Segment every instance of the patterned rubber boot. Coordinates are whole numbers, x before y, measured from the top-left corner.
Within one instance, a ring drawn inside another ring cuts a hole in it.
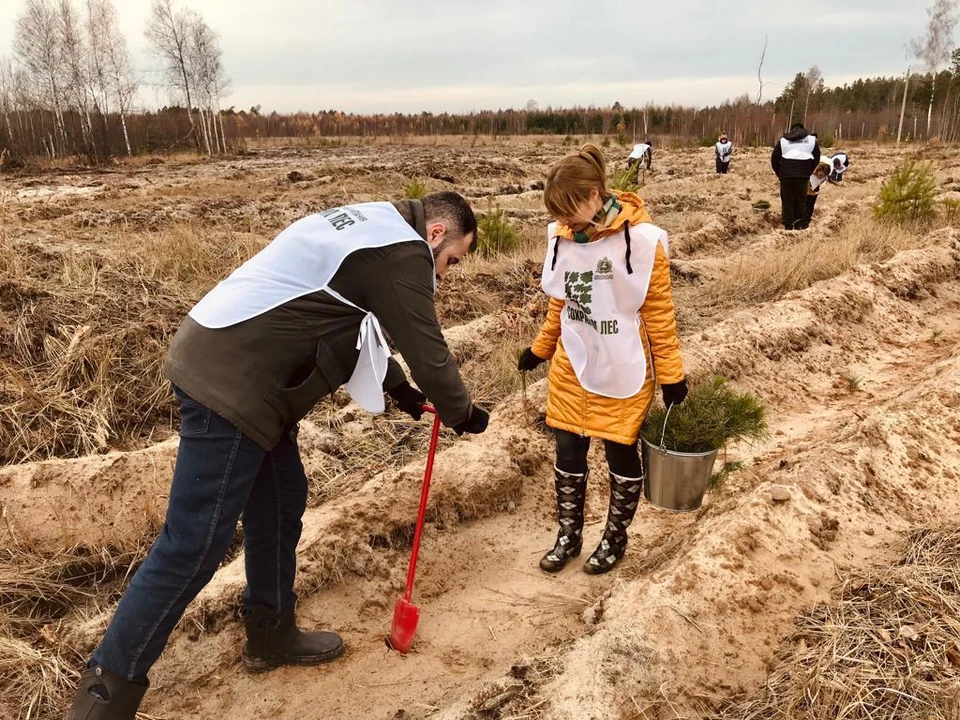
[[[582,533],[584,522],[584,507],[589,471],[582,474],[564,472],[555,467],[555,485],[557,500],[559,530],[554,548],[541,559],[539,564],[540,568],[548,572],[558,572],[565,566],[569,558],[578,556],[582,548]]]
[[[611,496],[607,522],[600,544],[584,565],[584,571],[590,574],[599,574],[607,572],[623,557],[627,543],[627,530],[635,515],[638,505],[643,482],[642,477],[636,478],[624,477],[610,472],[610,484]]]

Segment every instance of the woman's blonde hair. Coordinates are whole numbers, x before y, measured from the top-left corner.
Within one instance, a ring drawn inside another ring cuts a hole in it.
[[[555,217],[568,217],[576,214],[581,204],[589,198],[592,191],[596,190],[604,203],[611,195],[606,185],[606,165],[601,150],[592,144],[584,144],[577,153],[566,156],[554,165],[547,173],[544,195],[544,200],[547,210]]]

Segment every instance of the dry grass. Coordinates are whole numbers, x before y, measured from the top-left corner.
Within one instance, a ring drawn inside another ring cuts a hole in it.
[[[58,717],[76,683],[78,658],[58,650],[40,649],[25,641],[0,634],[0,687],[7,689],[0,696],[0,715],[11,720],[32,720]]]
[[[729,707],[721,717],[748,720],[791,718],[810,720],[905,720],[955,720],[960,712],[960,530],[924,530],[912,532],[898,564],[850,576],[839,588],[837,602],[816,608],[799,620],[797,630],[785,642],[776,667],[757,696]]]
[[[402,467],[411,462],[425,457],[429,446],[432,417],[425,415],[419,422],[394,408],[381,415],[356,419],[350,411],[346,413],[323,402],[308,418],[334,432],[336,441],[311,449],[308,470],[310,481],[309,504],[317,505],[354,492],[377,473]],[[452,444],[453,438],[449,432],[442,432],[438,444],[438,452]],[[337,397],[347,401],[347,397],[338,393]],[[350,426],[349,430],[344,427],[347,422]]]
[[[102,614],[104,608],[116,600],[120,585],[142,560],[155,533],[155,527],[134,547],[121,551],[106,547],[94,548],[79,547],[54,555],[35,553],[21,546],[0,553],[0,716],[18,720],[59,717],[76,682],[77,671],[92,648],[89,641],[79,642],[64,631],[82,623],[84,618]]]
[[[149,171],[155,160],[140,157],[124,165],[142,168],[149,184],[86,197],[51,197],[51,201],[18,204],[0,194],[0,463],[78,454],[144,442],[155,432],[169,432],[174,411],[159,361],[184,313],[204,292],[268,241],[271,231],[305,212],[318,200],[340,202],[382,192],[379,148],[374,161],[333,162],[336,183],[320,186],[287,183],[285,165],[223,169],[193,156],[164,160],[167,168]],[[76,629],[112,602],[125,574],[142,556],[142,550],[78,550],[51,558],[21,546],[0,557],[0,717],[55,717],[91,640]],[[940,698],[955,679],[947,646],[934,643],[956,629],[957,603],[946,587],[928,588],[937,578],[957,578],[926,557],[900,569],[884,583],[873,579],[845,601],[845,614],[802,626],[805,662],[825,673],[825,681],[803,674],[804,690],[816,688],[816,698],[845,702],[836,686],[860,678],[866,661],[844,665],[848,654],[867,647],[884,685],[921,697],[918,683],[931,690],[922,698]],[[488,259],[470,258],[454,271],[438,296],[438,311],[445,328],[491,314],[506,318],[493,337],[478,337],[458,358],[476,399],[490,409],[520,386],[515,354],[532,339],[546,311],[538,280],[544,251],[541,227],[513,252]],[[792,236],[791,245],[724,260],[734,270],[698,290],[719,304],[761,302],[846,271],[858,263],[885,259],[919,239],[865,223],[849,223],[825,238]],[[424,457],[430,418],[416,422],[395,411],[373,419],[350,417],[341,402],[317,408],[311,419],[331,431],[333,442],[307,456],[313,504],[353,491],[373,474]],[[546,164],[545,156],[569,151],[559,137],[546,139],[547,153],[533,152],[530,167],[466,154],[488,138],[413,138],[415,144],[458,148],[461,160],[435,160],[426,148],[399,158],[396,175],[433,177],[427,169],[455,175],[459,183],[499,181],[505,172],[534,175]],[[539,690],[554,673],[554,658],[517,665],[510,681],[477,700],[477,717],[538,718],[550,697]],[[715,216],[698,188],[661,198],[673,232],[694,232]],[[679,543],[651,549],[624,569],[629,578],[647,575],[682,550]],[[548,611],[563,615],[584,610],[595,598],[557,594],[540,598]],[[758,235],[766,228],[751,214],[738,229],[703,247],[727,253],[737,238]],[[349,565],[333,549],[317,558],[316,583]],[[787,671],[771,680],[771,698],[788,708]],[[880,618],[890,638],[885,656],[873,642],[884,635],[868,622]],[[164,176],[177,164],[196,166],[189,178]],[[917,617],[909,602],[940,610],[942,615]],[[516,140],[503,154],[529,150],[529,140]],[[867,618],[851,614],[858,601],[872,614]],[[853,634],[840,640],[830,634],[839,625]],[[379,138],[362,143],[395,144],[396,138]]]
[[[899,251],[917,246],[920,242],[918,235],[904,230],[883,226],[863,217],[860,221],[847,223],[836,233],[820,235],[811,232],[788,237],[797,240],[773,252],[737,254],[729,259],[726,264],[729,269],[703,290],[703,300],[710,304],[727,304],[731,302],[760,303],[777,299],[789,292],[806,288],[819,281],[835,277],[859,265],[888,260]]]
[[[261,241],[249,235],[178,225],[160,233],[142,234],[119,233],[106,237],[110,252],[76,246],[54,253],[38,243],[0,243],[0,269],[7,279],[0,283],[0,307],[7,321],[0,328],[0,462],[21,462],[57,456],[77,456],[150,439],[158,425],[169,428],[174,406],[162,372],[162,362],[169,340],[186,311],[218,279],[257,250]]]
[[[501,720],[540,720],[546,717],[550,696],[542,697],[550,681],[558,675],[562,667],[562,652],[558,649],[513,664],[505,677],[484,684],[471,699],[467,708],[457,713],[457,720],[488,720],[495,717]]]
[[[112,229],[97,234],[95,243],[50,244],[40,241],[0,241],[0,309],[6,322],[0,321],[0,462],[21,462],[58,456],[69,457],[140,444],[169,431],[175,410],[160,368],[170,338],[187,310],[213,285],[263,246],[268,235],[191,222],[172,222],[159,230],[134,232]],[[529,258],[542,251],[529,244],[508,256],[468,260],[439,294],[438,309],[446,325],[525,304],[538,295],[539,263]],[[536,321],[528,312],[529,322],[517,329],[513,345],[491,344],[498,351],[483,353],[497,373],[483,372],[484,361],[477,356],[465,371],[482,403],[493,404],[519,382],[511,353],[528,341]],[[408,430],[399,428],[373,447],[363,442],[347,452],[345,472],[368,474],[379,464],[373,459],[391,455]],[[0,206],[3,229],[15,225],[11,214]],[[330,477],[342,475],[334,468]]]

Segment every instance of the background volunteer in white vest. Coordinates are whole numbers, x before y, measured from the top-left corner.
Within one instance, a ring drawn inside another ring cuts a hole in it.
[[[630,168],[636,167],[637,172],[642,166],[649,170],[652,163],[652,141],[646,139],[644,143],[635,144],[627,160],[627,167]]]
[[[719,174],[727,174],[732,156],[732,143],[724,131],[720,136],[716,146],[716,172]]]
[[[806,215],[806,201],[809,178],[814,172],[820,159],[820,149],[816,136],[809,133],[801,123],[795,123],[788,132],[775,143],[771,157],[772,168],[779,178],[783,225],[787,230],[802,229]]]
[[[636,511],[642,487],[641,463],[637,444],[641,425],[650,407],[659,381],[666,405],[682,403],[687,394],[671,290],[666,232],[652,224],[640,196],[607,190],[605,161],[599,148],[587,144],[576,154],[565,157],[548,172],[544,195],[547,210],[558,220],[549,226],[542,287],[550,298],[545,323],[531,346],[522,352],[518,365],[521,371],[531,370],[550,358],[546,424],[555,430],[556,444],[555,482],[559,527],[555,545],[539,562],[543,571],[556,572],[581,551],[588,472],[587,456],[591,438],[603,439],[609,472],[610,494],[608,517],[600,543],[583,567],[590,574],[607,572],[625,555],[627,531]]]
[[[127,589],[102,640],[83,673],[68,720],[132,720],[148,685],[147,676],[188,604],[209,581],[233,542],[238,519],[243,523],[247,586],[243,597],[246,640],[241,659],[248,670],[258,672],[286,664],[309,665],[333,660],[343,653],[343,643],[335,632],[301,632],[295,622],[296,549],[307,498],[307,482],[297,444],[297,424],[317,402],[344,384],[355,401],[372,412],[383,411],[385,390],[403,411],[418,419],[428,397],[446,425],[461,434],[484,432],[489,416],[472,402],[441,333],[434,305],[435,285],[474,246],[477,221],[468,203],[459,194],[449,192],[397,203],[369,203],[340,207],[304,218],[289,227],[194,306],[173,339],[163,368],[180,403],[180,441],[164,527]],[[404,357],[421,392],[410,385],[399,365],[390,358],[385,333]]]
[[[830,183],[838,185],[842,183],[844,174],[848,168],[850,163],[847,153],[838,153],[825,160],[830,165],[830,173],[828,179]]]

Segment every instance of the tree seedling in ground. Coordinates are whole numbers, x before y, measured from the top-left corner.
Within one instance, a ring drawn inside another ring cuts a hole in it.
[[[492,207],[492,203],[488,201],[487,212],[478,218],[477,248],[477,254],[483,257],[490,257],[514,249],[520,242],[519,236],[513,225],[503,209]]]
[[[422,199],[426,194],[426,188],[424,184],[417,179],[412,179],[404,188],[405,197],[408,199]]]
[[[847,387],[850,392],[856,392],[860,390],[862,385],[862,381],[860,377],[851,373],[849,373],[845,376],[845,380]]]

